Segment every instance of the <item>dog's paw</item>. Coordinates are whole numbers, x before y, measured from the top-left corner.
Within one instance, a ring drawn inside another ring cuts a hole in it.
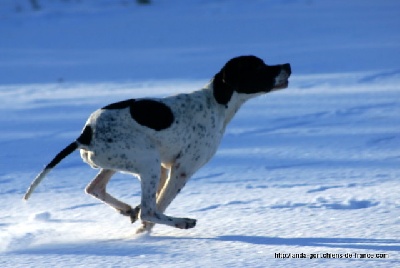
[[[182,229],[187,229],[194,228],[196,225],[197,220],[196,219],[184,218],[182,220],[175,224],[176,229],[177,228]]]
[[[139,218],[140,210],[140,205],[137,206],[133,209],[131,209],[131,212],[129,216],[130,216],[131,222],[132,223],[136,222]]]
[[[150,222],[143,222],[141,226],[136,230],[136,234],[141,234],[146,233],[150,234],[152,230],[152,229],[155,224]]]
[[[139,218],[140,209],[140,205],[136,206],[133,210],[132,208],[127,211],[120,211],[121,214],[125,216],[129,216],[131,220],[131,224],[132,223],[136,222]]]

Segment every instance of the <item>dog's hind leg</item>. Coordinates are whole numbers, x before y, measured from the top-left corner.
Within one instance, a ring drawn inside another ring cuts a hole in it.
[[[86,187],[85,191],[89,194],[102,201],[115,209],[125,216],[130,216],[132,221],[135,221],[137,218],[138,211],[127,204],[120,201],[110,195],[106,191],[106,186],[111,178],[115,173],[115,171],[107,169],[101,169],[100,171],[91,183]]]

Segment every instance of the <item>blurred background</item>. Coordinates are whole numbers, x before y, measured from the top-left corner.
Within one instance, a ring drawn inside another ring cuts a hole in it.
[[[98,82],[111,81],[115,82],[168,79],[209,79],[231,57],[247,54],[255,54],[271,64],[291,62],[295,74],[358,72],[371,70],[390,74],[399,72],[400,38],[400,2],[393,0],[355,0],[351,1],[339,0],[194,0],[190,1],[184,0],[0,0],[0,84],[71,82]]]

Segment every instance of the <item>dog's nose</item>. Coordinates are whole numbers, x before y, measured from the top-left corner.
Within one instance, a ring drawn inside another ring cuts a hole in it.
[[[290,77],[291,73],[291,67],[289,63],[284,64],[282,65],[282,69],[286,72],[287,72],[287,73]]]

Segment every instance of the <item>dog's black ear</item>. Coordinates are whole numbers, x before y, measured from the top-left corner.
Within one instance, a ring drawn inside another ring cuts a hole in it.
[[[225,66],[223,67],[221,71],[222,75],[222,79],[224,83],[235,89],[237,89],[241,87],[243,82],[241,81],[243,76],[247,74],[244,73],[247,71],[242,65],[243,60],[241,60],[241,57],[237,57],[239,58],[234,58],[227,62]]]
[[[233,88],[226,83],[225,82],[223,76],[223,70],[220,70],[222,71],[218,73],[214,76],[213,83],[213,93],[214,97],[219,104],[226,105],[230,100],[232,96],[233,92]]]

